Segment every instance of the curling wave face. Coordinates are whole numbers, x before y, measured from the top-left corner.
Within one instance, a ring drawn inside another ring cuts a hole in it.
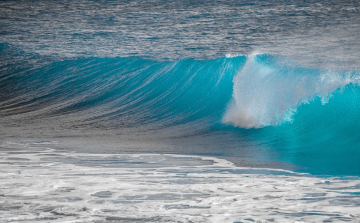
[[[185,146],[202,147],[212,147],[223,152],[245,150],[259,150],[263,157],[264,148],[271,156],[260,159],[275,159],[299,165],[303,170],[321,174],[337,174],[360,175],[360,168],[358,162],[360,158],[359,140],[360,124],[360,102],[359,71],[330,70],[307,68],[275,55],[257,54],[245,56],[224,57],[212,60],[197,60],[187,59],[176,61],[155,61],[138,58],[90,58],[51,62],[34,55],[18,58],[19,53],[6,44],[2,44],[0,53],[2,58],[0,78],[0,124],[3,137],[25,136],[34,137],[51,137],[80,136],[105,134],[135,139],[183,139]],[[25,61],[44,60],[41,66],[35,67]],[[194,142],[187,139],[198,135],[202,140]]]
[[[233,77],[246,60],[245,55],[235,58],[223,58],[207,61],[197,61],[189,59],[171,62],[161,62],[146,60],[139,58],[93,58],[56,62],[35,69],[29,68],[22,68],[14,73],[4,66],[1,78],[2,83],[1,112],[2,116],[37,117],[55,117],[64,116],[79,117],[75,121],[112,128],[123,127],[139,127],[160,128],[165,126],[183,124],[200,121],[207,123],[206,127],[219,121],[231,96]]]

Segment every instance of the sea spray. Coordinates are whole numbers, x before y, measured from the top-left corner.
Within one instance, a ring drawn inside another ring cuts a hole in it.
[[[271,125],[279,125],[285,122],[292,121],[292,117],[299,105],[307,103],[317,96],[322,98],[323,103],[327,103],[333,92],[338,90],[351,83],[355,84],[359,83],[359,74],[355,72],[324,70],[305,68],[280,57],[263,54],[250,55],[244,66],[233,79],[233,92],[232,99],[223,118],[223,123],[229,124],[243,128],[259,128]]]

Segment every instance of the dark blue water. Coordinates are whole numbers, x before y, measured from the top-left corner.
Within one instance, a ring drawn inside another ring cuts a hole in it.
[[[32,1],[6,1],[0,3],[0,131],[2,140],[10,139],[51,139],[62,140],[72,138],[85,145],[90,140],[111,144],[113,149],[138,151],[138,143],[146,144],[141,151],[210,155],[224,157],[240,165],[288,168],[320,175],[360,175],[360,115],[359,59],[360,27],[359,6],[357,2],[347,1],[183,1],[65,1],[58,2]],[[101,146],[97,146],[97,152],[102,152]]]

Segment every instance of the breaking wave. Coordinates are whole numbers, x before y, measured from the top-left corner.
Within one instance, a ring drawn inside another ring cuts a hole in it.
[[[72,134],[77,130],[79,136],[95,129],[102,132],[109,131],[116,135],[139,136],[139,132],[156,132],[157,136],[171,138],[205,134],[217,132],[223,140],[221,146],[225,151],[228,140],[225,135],[230,132],[247,141],[252,141],[254,146],[265,145],[291,151],[314,152],[320,148],[332,152],[333,158],[325,165],[347,165],[356,174],[360,174],[360,169],[358,165],[360,133],[360,103],[359,70],[329,70],[305,67],[279,56],[263,54],[229,56],[211,60],[201,60],[185,59],[177,61],[156,61],[139,58],[83,58],[51,62],[39,56],[29,54],[25,55],[6,44],[1,44],[0,55],[2,59],[0,71],[0,118],[3,134],[23,134],[36,131],[32,127],[41,128],[41,135],[54,136]],[[35,67],[32,61],[44,60]],[[354,155],[338,158],[350,152]],[[303,165],[303,161],[289,160]],[[312,162],[311,156],[306,158],[308,163]]]

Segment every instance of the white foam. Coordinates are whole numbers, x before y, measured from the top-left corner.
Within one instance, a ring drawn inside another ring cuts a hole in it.
[[[351,193],[360,191],[360,179],[319,178],[304,174],[298,174],[288,171],[237,167],[225,160],[209,157],[162,154],[92,154],[76,153],[46,149],[40,152],[34,143],[26,149],[15,153],[4,151],[0,159],[0,222],[85,222],[113,220],[123,222],[290,222],[308,222],[337,221],[360,222],[359,196]],[[255,174],[254,170],[266,170],[277,174]],[[37,152],[31,153],[34,148]]]
[[[246,56],[243,54],[236,54],[232,53],[229,53],[225,54],[225,57],[228,58],[234,58],[240,56]]]

